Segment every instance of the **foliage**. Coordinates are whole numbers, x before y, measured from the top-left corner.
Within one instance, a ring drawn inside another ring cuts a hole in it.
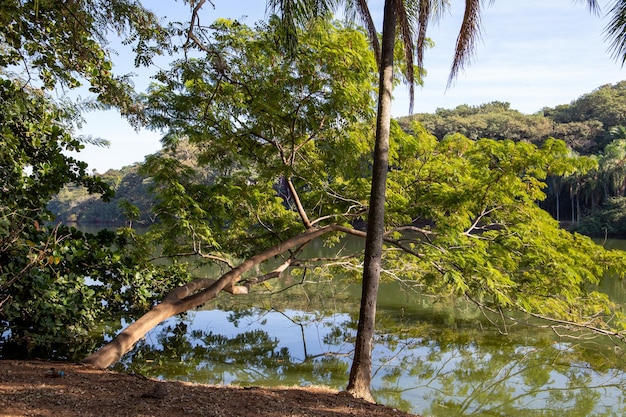
[[[146,265],[141,272],[132,257],[122,257],[119,248],[124,245],[124,238],[112,232],[102,231],[95,235],[85,234],[75,229],[59,226],[54,228],[46,227],[33,228],[27,226],[9,236],[10,231],[6,224],[11,219],[3,217],[2,244],[14,243],[12,250],[1,253],[3,258],[9,257],[10,261],[3,263],[0,279],[2,284],[2,309],[0,313],[4,329],[10,330],[10,337],[0,343],[4,355],[32,355],[58,358],[77,357],[92,349],[97,339],[93,337],[104,330],[103,322],[111,318],[113,313],[126,310],[128,314],[144,310],[151,305],[153,294],[150,286],[155,284],[151,280],[152,266]],[[18,233],[31,239],[15,245],[15,237]],[[13,237],[13,242],[6,241]]]
[[[540,144],[549,137],[555,137],[563,140],[575,151],[582,154],[587,154],[595,152],[603,146],[606,132],[602,123],[590,114],[589,118],[578,120],[559,121],[552,118],[548,108],[537,114],[527,115],[510,108],[509,103],[497,102],[492,102],[476,106],[460,105],[453,109],[437,109],[434,114],[418,114],[411,116],[403,117],[398,120],[404,129],[409,129],[412,121],[418,121],[440,139],[449,134],[460,133],[471,139],[490,138],[499,140],[506,139],[517,141],[526,141],[536,144]]]
[[[584,155],[601,152],[606,145],[614,138],[613,132],[621,125],[626,125],[624,118],[626,107],[626,81],[614,84],[603,85],[591,92],[583,95],[569,104],[560,105],[553,108],[544,108],[537,114],[526,115],[510,108],[509,103],[499,102],[486,103],[478,106],[460,105],[453,109],[437,109],[434,114],[417,114],[398,119],[404,129],[410,129],[411,122],[418,121],[436,136],[441,139],[448,134],[460,133],[474,140],[482,138],[523,140],[538,144],[549,137],[561,138],[575,151]]]
[[[147,287],[159,282],[153,266],[127,247],[131,236],[103,232],[97,235],[84,234],[63,226],[52,227],[53,215],[45,208],[51,198],[69,183],[108,200],[114,193],[104,180],[87,174],[87,165],[67,153],[82,150],[84,140],[75,136],[72,126],[81,124],[79,107],[62,99],[55,103],[46,91],[56,88],[76,88],[86,81],[97,99],[90,106],[114,106],[137,122],[141,117],[128,76],[113,76],[106,36],[109,31],[128,35],[128,44],[134,44],[138,62],[148,63],[154,54],[166,51],[167,33],[158,23],[154,15],[133,0],[91,1],[8,0],[0,5],[0,228],[0,323],[2,330],[4,353],[15,347],[18,354],[41,354],[45,356],[61,356],[75,354],[97,322],[109,317],[111,309],[137,311],[148,308],[158,291]]]
[[[586,235],[598,237],[626,237],[626,197],[615,197],[606,200],[602,208],[595,212],[585,217],[575,226],[575,230]]]
[[[113,193],[104,181],[87,173],[86,164],[66,155],[64,151],[81,149],[83,145],[71,135],[69,125],[71,115],[53,103],[39,91],[25,88],[10,80],[1,80],[0,85],[0,157],[2,174],[0,178],[0,317],[3,326],[11,329],[11,340],[27,350],[63,346],[69,340],[82,341],[92,329],[96,320],[102,320],[111,308],[144,309],[150,305],[147,275],[138,274],[145,265],[135,265],[135,259],[124,255],[121,249],[125,244],[112,233],[101,233],[95,236],[64,227],[52,227],[49,223],[52,218],[45,205],[66,183],[77,184],[108,199]],[[133,283],[137,285],[126,294],[117,294],[122,287]],[[85,276],[101,280],[96,287],[85,282]]]
[[[54,105],[38,90],[22,89],[18,83],[5,79],[0,79],[0,106],[2,151],[0,168],[1,172],[3,208],[6,214],[16,211],[41,211],[50,198],[57,193],[66,182],[73,182],[85,186],[89,192],[100,193],[107,199],[111,194],[107,186],[97,178],[88,176],[86,172],[87,165],[63,154],[63,151],[79,151],[83,146],[79,140],[72,137],[67,127],[73,115]],[[45,215],[42,220],[49,220]]]
[[[221,20],[213,24],[213,52],[205,58],[176,63],[172,70],[160,75],[146,102],[154,127],[169,129],[163,144],[173,150],[184,138],[198,148],[197,164],[215,169],[216,175],[212,184],[198,177],[203,172],[181,163],[165,154],[148,160],[144,167],[155,183],[159,199],[156,209],[161,226],[166,230],[163,245],[169,245],[181,233],[191,236],[207,250],[219,249],[237,256],[247,256],[292,234],[292,230],[301,230],[303,218],[298,206],[317,207],[318,224],[362,215],[362,202],[367,189],[365,152],[369,149],[370,126],[362,123],[372,121],[373,105],[372,91],[375,80],[375,64],[364,35],[359,31],[326,21],[313,22],[301,41],[296,60],[284,55],[274,40],[275,21],[253,30],[236,22]],[[357,193],[361,201],[348,199]]]
[[[552,176],[548,181],[547,198],[539,204],[559,220],[567,219],[575,225],[587,215],[596,216],[596,212],[611,198],[624,196],[626,189],[623,177],[624,158],[621,141],[624,135],[623,110],[626,106],[625,81],[611,85],[604,85],[568,104],[544,109],[539,113],[527,116],[510,108],[508,103],[494,102],[476,106],[461,105],[454,109],[439,109],[433,114],[419,114],[398,119],[401,126],[409,132],[412,121],[419,121],[440,140],[449,134],[460,133],[474,140],[486,137],[501,140],[526,141],[539,145],[549,137],[562,138],[575,153],[595,156],[599,164],[593,169],[586,169],[586,173],[570,173],[564,178]],[[604,234],[604,229],[591,229],[598,222],[590,219],[583,228],[576,229],[591,235]]]
[[[575,229],[591,236],[622,236],[623,233],[614,212],[617,202],[626,195],[626,141],[619,136],[621,125],[611,130],[615,139],[605,147],[603,151],[594,157],[597,165],[585,173],[579,173],[570,176],[563,181],[565,191],[569,193],[573,225]],[[572,214],[577,213],[577,218]]]
[[[536,201],[544,198],[545,178],[556,167],[561,174],[574,161],[563,142],[550,139],[540,148],[524,142],[482,140],[472,141],[460,135],[451,135],[440,142],[416,125],[419,137],[404,136],[402,146],[412,145],[414,150],[410,157],[397,163],[402,169],[391,172],[392,184],[399,185],[391,195],[406,202],[402,205],[390,200],[390,209],[398,219],[390,219],[400,229],[409,222],[426,222],[426,227],[413,229],[418,233],[417,239],[404,237],[398,242],[412,250],[417,260],[410,263],[397,251],[397,262],[403,266],[402,276],[420,278],[426,288],[439,295],[447,293],[468,296],[478,304],[494,312],[511,308],[544,317],[551,317],[571,322],[584,318],[602,327],[602,315],[612,310],[619,316],[619,308],[612,306],[605,296],[594,292],[588,284],[597,284],[607,266],[620,272],[625,260],[620,254],[605,251],[589,239],[560,229],[557,222],[537,206]]]
[[[108,33],[113,32],[119,35],[126,35],[126,43],[132,44],[136,57],[136,64],[149,64],[154,56],[169,50],[169,32],[159,24],[157,17],[138,2],[130,0],[75,0],[59,2],[54,0],[6,0],[0,7],[0,24],[2,31],[0,54],[0,70],[13,71],[29,85],[52,89],[59,85],[72,88],[80,86],[83,80],[87,81],[91,92],[96,93],[99,104],[112,105],[128,116],[140,117],[140,109],[134,101],[134,92],[128,76],[115,76],[112,72],[111,51],[106,47]]]

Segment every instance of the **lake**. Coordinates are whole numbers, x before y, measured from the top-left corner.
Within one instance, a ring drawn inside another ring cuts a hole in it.
[[[581,333],[566,337],[558,330],[532,324],[501,329],[488,322],[474,306],[462,300],[434,301],[403,283],[383,282],[380,289],[374,357],[373,393],[377,401],[393,407],[429,416],[621,416],[626,414],[626,365],[623,347],[606,338]],[[344,390],[347,382],[358,316],[360,290],[357,282],[337,277],[331,280],[317,276],[311,270],[303,280],[293,277],[259,286],[248,296],[221,295],[202,309],[166,321],[149,333],[115,368],[155,377],[213,384],[233,384],[242,386],[325,385]],[[617,300],[626,301],[624,282],[606,278],[601,288]],[[607,246],[615,247],[625,242],[610,241]]]

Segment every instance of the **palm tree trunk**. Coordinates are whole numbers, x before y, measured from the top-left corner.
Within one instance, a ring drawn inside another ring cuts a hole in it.
[[[372,342],[375,330],[376,305],[380,276],[384,230],[385,199],[391,117],[391,106],[393,83],[393,68],[396,21],[396,15],[393,0],[385,0],[383,30],[376,138],[374,152],[373,169],[365,248],[361,303],[354,355],[347,390],[353,396],[373,401],[370,387],[372,370]]]

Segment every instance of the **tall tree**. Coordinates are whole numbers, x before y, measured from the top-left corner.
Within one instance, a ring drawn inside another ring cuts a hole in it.
[[[398,0],[386,0],[384,4],[382,41],[379,48],[378,37],[367,2],[363,0],[336,0],[325,2],[313,0],[268,0],[268,6],[281,14],[288,38],[287,44],[293,44],[294,27],[309,19],[333,11],[339,4],[345,4],[349,14],[358,14],[366,25],[379,65],[379,87],[378,108],[372,180],[367,225],[366,249],[364,261],[361,306],[354,360],[347,390],[355,396],[374,401],[370,390],[371,376],[371,345],[375,327],[376,302],[382,262],[382,251],[385,228],[385,201],[391,116],[391,108],[394,72],[394,52],[398,34],[404,48],[406,64],[406,76],[410,92],[410,110],[412,110],[415,78],[414,62],[416,51],[418,68],[422,65],[427,26],[430,20],[440,12],[447,2],[428,0],[420,1]],[[479,32],[481,2],[477,0],[467,0],[465,12],[457,41],[450,79],[467,63]]]
[[[385,230],[385,201],[391,121],[391,107],[393,83],[393,64],[396,33],[396,9],[389,1],[385,3],[380,70],[379,93],[376,129],[376,138],[373,157],[372,180],[367,221],[367,233],[365,247],[361,301],[355,348],[347,390],[353,395],[374,402],[370,389],[372,366],[372,343],[375,330],[376,305],[382,264],[383,241]]]
[[[373,400],[370,389],[371,373],[371,340],[374,334],[377,291],[380,275],[384,228],[385,199],[391,112],[391,100],[393,84],[394,50],[397,29],[404,47],[406,63],[406,73],[410,94],[410,112],[412,111],[414,90],[414,51],[417,56],[417,66],[422,67],[427,25],[449,2],[438,0],[388,0],[384,2],[382,45],[379,52],[378,36],[366,0],[268,0],[268,6],[281,14],[286,31],[288,45],[294,45],[295,25],[319,15],[333,11],[340,4],[345,5],[349,15],[358,14],[367,28],[379,65],[379,86],[378,111],[372,179],[362,286],[361,312],[354,360],[347,390],[357,397]],[[449,83],[469,61],[480,33],[482,1],[478,0],[466,0],[463,18],[458,35],[449,77]],[[597,9],[596,0],[586,0],[591,10]]]

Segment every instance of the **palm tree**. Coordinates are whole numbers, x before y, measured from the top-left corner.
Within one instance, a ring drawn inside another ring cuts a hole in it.
[[[268,9],[280,13],[285,29],[285,43],[288,47],[295,43],[296,26],[326,13],[332,12],[341,4],[345,5],[347,16],[359,16],[370,36],[371,43],[379,65],[379,91],[375,147],[365,249],[361,305],[354,357],[347,389],[354,396],[374,401],[370,390],[371,376],[371,351],[375,325],[376,303],[380,276],[384,230],[384,212],[391,118],[391,106],[393,83],[394,49],[398,31],[403,44],[407,64],[406,76],[409,87],[411,112],[413,103],[415,76],[413,63],[416,55],[418,67],[422,65],[427,26],[430,20],[437,17],[448,4],[448,0],[386,0],[384,6],[382,37],[380,43],[366,0],[268,0]],[[457,42],[450,79],[467,63],[475,44],[479,29],[481,0],[467,0],[465,12]]]
[[[619,133],[626,133],[626,129],[620,125],[617,134],[615,134],[615,128],[611,129],[612,136],[616,139],[606,146],[599,157],[599,166],[598,171],[605,190],[604,197],[606,199],[613,197],[623,197],[626,189],[626,139],[621,139]]]
[[[394,48],[398,32],[403,43],[407,67],[405,76],[409,85],[410,113],[413,107],[415,75],[413,63],[416,61],[418,67],[422,67],[427,25],[430,21],[438,18],[449,5],[449,0],[385,0],[381,41],[380,41],[366,0],[267,0],[268,10],[280,14],[285,30],[285,43],[288,48],[296,43],[296,26],[304,24],[311,19],[334,11],[341,5],[345,6],[347,16],[359,17],[369,34],[371,43],[379,66],[379,92],[376,134],[364,261],[361,305],[354,357],[347,389],[353,396],[373,400],[370,389],[371,377],[371,350],[375,324],[376,304],[381,266],[384,229],[384,212],[391,118],[391,105],[393,82]],[[468,64],[480,33],[482,1],[478,0],[466,0],[464,16],[458,35],[449,78],[449,84],[463,67]],[[613,26],[626,29],[626,1],[617,1],[612,13],[621,17],[614,20]],[[611,34],[616,39],[614,48],[626,56],[626,34],[618,35],[615,28]],[[586,0],[591,11],[597,12],[599,8],[595,0]]]

